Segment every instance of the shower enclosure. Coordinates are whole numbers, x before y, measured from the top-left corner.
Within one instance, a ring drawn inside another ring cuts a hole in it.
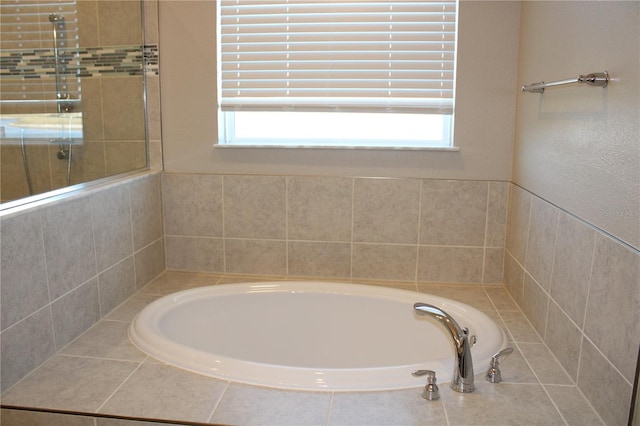
[[[141,3],[136,1],[78,0],[0,0],[0,64],[0,202],[6,202],[145,167],[147,160],[144,103],[145,56]]]

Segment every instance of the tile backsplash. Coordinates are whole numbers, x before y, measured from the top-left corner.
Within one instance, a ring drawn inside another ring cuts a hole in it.
[[[508,233],[506,240],[505,273],[504,283],[541,337],[581,390],[608,424],[626,424],[630,406],[640,338],[640,252],[628,246],[516,185],[511,185]]]
[[[480,283],[502,283],[508,195],[508,183],[504,182],[302,176],[283,176],[184,174],[163,174],[163,194],[167,268],[177,270],[285,276],[305,276],[413,281]]]

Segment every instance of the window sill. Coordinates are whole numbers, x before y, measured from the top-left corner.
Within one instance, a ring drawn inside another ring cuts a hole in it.
[[[460,147],[430,147],[378,146],[359,146],[307,145],[283,145],[274,144],[270,145],[248,144],[213,144],[215,149],[233,150],[236,149],[293,149],[316,150],[360,150],[364,151],[375,150],[408,151],[456,152],[460,151]]]

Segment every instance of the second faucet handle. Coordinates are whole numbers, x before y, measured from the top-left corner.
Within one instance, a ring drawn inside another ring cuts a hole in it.
[[[485,376],[485,380],[492,383],[500,383],[502,380],[501,376],[501,372],[499,368],[499,364],[500,360],[513,352],[513,348],[509,347],[502,350],[495,354],[491,358],[490,365]]]
[[[440,397],[439,393],[439,389],[436,383],[437,381],[435,372],[431,370],[417,370],[413,372],[412,371],[412,375],[417,377],[420,376],[427,376],[427,383],[422,393],[422,397],[427,400],[438,400]]]

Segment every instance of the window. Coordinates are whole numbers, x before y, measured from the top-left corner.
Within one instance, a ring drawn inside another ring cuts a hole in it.
[[[222,0],[218,3],[219,31],[219,81],[220,145],[283,146],[359,146],[382,147],[451,147],[455,72],[456,0],[431,1],[295,0],[286,1]]]

